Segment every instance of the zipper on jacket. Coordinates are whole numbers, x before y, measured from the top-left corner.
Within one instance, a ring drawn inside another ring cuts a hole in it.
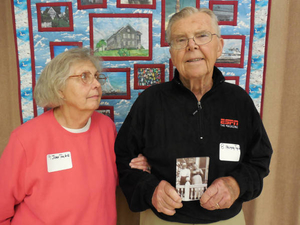
[[[198,101],[198,110],[197,110],[199,113],[199,136],[200,140],[203,140],[203,132],[202,128],[203,130],[202,125],[202,114],[201,112],[202,108],[201,101]]]

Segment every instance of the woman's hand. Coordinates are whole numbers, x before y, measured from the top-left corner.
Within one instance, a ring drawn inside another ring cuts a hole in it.
[[[141,154],[139,154],[138,157],[132,159],[130,163],[129,164],[130,167],[136,169],[142,170],[146,172],[151,173],[151,168],[147,161],[147,158]]]

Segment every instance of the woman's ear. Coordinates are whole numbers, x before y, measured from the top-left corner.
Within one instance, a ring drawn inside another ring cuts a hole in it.
[[[59,96],[60,99],[64,99],[64,96],[63,91],[59,90],[58,92]]]

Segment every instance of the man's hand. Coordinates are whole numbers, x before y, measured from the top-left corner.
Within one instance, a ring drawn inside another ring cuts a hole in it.
[[[158,212],[160,212],[170,216],[175,214],[177,209],[182,207],[181,198],[176,191],[176,190],[171,184],[166,181],[162,180],[156,188],[152,197],[152,203]]]
[[[208,210],[212,210],[230,208],[231,206],[238,197],[240,193],[240,189],[238,184],[234,178],[232,177],[222,177],[217,179],[208,187],[208,188],[202,196],[201,195],[200,203],[202,207]]]

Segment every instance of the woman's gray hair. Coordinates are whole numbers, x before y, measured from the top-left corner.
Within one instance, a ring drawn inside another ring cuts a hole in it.
[[[215,15],[213,11],[207,8],[202,8],[198,9],[194,7],[185,7],[177,13],[174,14],[169,21],[168,26],[166,32],[166,39],[167,43],[170,43],[171,41],[171,30],[172,26],[175,22],[179,20],[187,17],[200,12],[203,13],[205,13],[211,17],[212,21],[212,26],[218,36],[220,36],[221,35],[219,26],[218,25],[218,19],[216,15]]]
[[[100,73],[101,67],[99,58],[94,56],[90,50],[86,48],[73,48],[60,54],[54,58],[46,65],[41,74],[38,80],[34,90],[34,97],[37,105],[41,107],[54,108],[59,106],[63,104],[63,100],[60,95],[60,91],[65,89],[66,81],[69,75],[70,69],[75,62],[82,61],[88,61],[92,62],[95,67]]]

